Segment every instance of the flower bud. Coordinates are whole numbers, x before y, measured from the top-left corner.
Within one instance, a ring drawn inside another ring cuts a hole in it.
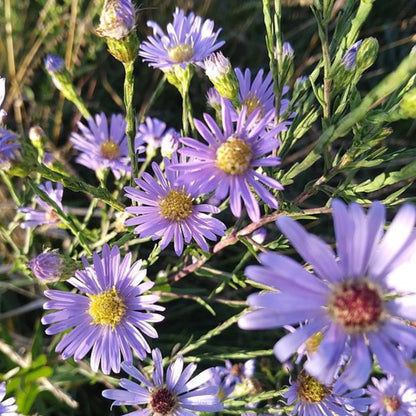
[[[77,268],[74,260],[66,256],[62,255],[56,250],[51,251],[47,250],[45,251],[29,261],[27,265],[31,270],[33,274],[36,278],[49,283],[56,282],[60,280],[65,280],[71,277]]]
[[[374,37],[370,37],[363,40],[357,52],[356,61],[357,69],[361,74],[367,69],[374,63],[377,58],[379,47],[377,39],[373,38]]]
[[[414,87],[405,93],[399,105],[399,109],[402,116],[402,118],[412,118],[416,119],[416,87]]]
[[[239,85],[238,81],[230,62],[221,52],[210,54],[210,56],[204,60],[205,73],[221,96],[234,101],[238,99]]]

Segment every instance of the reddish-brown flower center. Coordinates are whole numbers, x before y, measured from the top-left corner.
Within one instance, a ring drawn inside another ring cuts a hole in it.
[[[387,396],[383,396],[382,400],[386,410],[391,413],[395,412],[400,409],[401,405],[401,403],[399,399],[397,397],[393,396],[391,397]]]
[[[381,296],[381,291],[373,284],[367,281],[353,281],[349,282],[345,282],[334,291],[330,304],[330,312],[335,321],[342,325],[347,332],[361,332],[373,329],[381,320],[383,313],[383,302]]]
[[[171,415],[176,408],[178,403],[176,396],[172,391],[166,388],[161,388],[152,393],[150,401],[150,405],[155,415],[160,416],[167,416]]]

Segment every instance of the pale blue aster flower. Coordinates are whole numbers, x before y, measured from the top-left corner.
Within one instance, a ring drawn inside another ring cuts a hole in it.
[[[166,127],[166,123],[161,120],[157,118],[150,117],[146,117],[145,121],[137,125],[136,142],[136,149],[143,141],[153,148],[157,148],[161,147],[161,143],[165,136],[172,135],[175,129]]]
[[[395,377],[388,376],[380,379],[372,378],[373,386],[367,386],[367,392],[374,402],[370,406],[370,416],[412,416],[416,415],[416,388],[408,385],[404,382],[394,378]]]
[[[33,258],[29,261],[27,265],[32,271],[36,278],[48,282],[53,282],[58,281],[61,277],[63,273],[64,260],[60,254],[56,251],[46,251]]]
[[[409,377],[411,370],[406,364],[406,358],[399,346],[414,352],[416,345],[416,328],[408,323],[416,316],[415,294],[416,286],[415,279],[409,279],[408,269],[404,267],[416,248],[414,228],[416,217],[416,208],[409,204],[403,205],[385,233],[385,208],[380,202],[373,203],[367,214],[360,205],[353,203],[347,206],[339,200],[334,200],[332,205],[338,255],[321,239],[307,232],[295,221],[288,217],[282,217],[277,220],[279,228],[314,271],[309,272],[288,256],[270,252],[258,255],[262,266],[248,266],[245,274],[255,282],[271,287],[272,291],[250,295],[247,302],[255,309],[240,318],[239,326],[244,329],[267,329],[302,323],[295,331],[279,340],[274,347],[275,356],[283,363],[313,336],[319,333],[322,337],[313,353],[309,354],[304,368],[321,382],[328,383],[334,379],[339,369],[340,361],[347,351],[349,358],[343,373],[343,381],[352,388],[360,387],[367,381],[373,366],[373,354],[383,371],[403,377]]]
[[[24,213],[24,221],[19,225],[23,228],[33,227],[42,225],[46,225],[52,227],[56,227],[61,221],[58,215],[55,211],[53,207],[46,202],[42,200],[39,196],[35,196],[35,200],[39,209],[35,209],[30,207],[22,207],[18,209],[18,211]],[[65,213],[68,210],[62,205],[63,189],[63,185],[60,183],[56,183],[56,188],[54,188],[53,183],[48,181],[38,186],[42,191],[46,193],[49,198],[59,207],[61,211]]]
[[[163,367],[162,356],[158,348],[152,351],[154,368],[151,380],[129,362],[122,362],[122,369],[136,381],[122,378],[120,384],[121,389],[107,389],[102,392],[103,397],[114,400],[112,406],[129,405],[146,406],[125,415],[134,416],[195,416],[201,412],[207,412],[211,414],[221,411],[223,407],[219,400],[217,387],[203,385],[211,378],[211,369],[207,369],[192,378],[197,366],[193,363],[188,364],[184,369],[184,359],[181,355],[168,367],[165,377]]]
[[[70,139],[74,146],[80,153],[76,158],[76,162],[98,172],[107,169],[111,169],[116,179],[120,179],[121,175],[131,173],[130,158],[128,154],[128,145],[126,133],[126,123],[124,117],[120,114],[113,114],[109,121],[104,113],[100,113],[87,120],[88,126],[78,121],[78,127],[81,133],[72,132]],[[140,139],[136,140],[136,149],[140,150]]]
[[[280,158],[269,155],[273,150],[278,148],[280,144],[278,134],[285,129],[284,125],[280,125],[266,132],[266,126],[271,121],[272,113],[267,117],[259,118],[259,108],[248,116],[246,106],[242,109],[235,124],[232,120],[233,111],[222,98],[222,129],[209,114],[204,114],[204,122],[195,119],[195,126],[205,142],[192,138],[181,138],[183,146],[178,152],[194,160],[172,165],[172,169],[186,172],[185,178],[200,185],[202,193],[208,193],[215,190],[215,198],[220,202],[229,196],[231,211],[237,217],[241,217],[242,205],[242,200],[251,220],[258,221],[260,217],[260,208],[254,192],[270,207],[277,210],[278,204],[276,199],[265,186],[278,190],[283,190],[282,185],[274,179],[258,171],[258,167],[276,166],[280,164]]]
[[[355,416],[359,412],[365,412],[372,400],[364,396],[366,389],[360,389],[349,391],[341,384],[326,385],[321,383],[316,379],[302,370],[295,382],[291,379],[289,389],[283,395],[287,400],[287,405],[295,405],[290,415],[297,416]]]
[[[83,257],[82,259],[85,269],[76,271],[74,276],[66,281],[81,293],[58,290],[47,290],[43,293],[49,300],[44,305],[44,310],[55,310],[54,312],[44,315],[41,322],[45,325],[50,325],[45,331],[49,336],[68,331],[57,345],[55,350],[62,353],[63,360],[73,356],[75,361],[82,360],[92,349],[90,361],[93,371],[100,369],[106,374],[120,372],[121,360],[133,361],[133,351],[142,361],[151,350],[143,334],[155,339],[159,335],[150,323],[159,322],[165,318],[156,311],[163,311],[165,307],[155,304],[159,299],[158,295],[146,294],[155,284],[150,281],[144,281],[146,273],[141,260],[131,263],[133,257],[129,252],[122,259],[117,245],[110,249],[109,245],[104,245],[101,256],[94,251],[92,265]]]
[[[176,8],[173,17],[173,23],[169,23],[167,27],[167,34],[165,34],[158,24],[152,21],[147,23],[153,30],[153,36],[148,36],[147,41],[141,42],[139,54],[150,66],[164,70],[168,69],[175,65],[180,65],[183,69],[189,64],[203,65],[203,60],[213,52],[223,45],[224,41],[216,42],[221,29],[213,32],[214,26],[214,22],[208,19],[204,21],[201,17],[197,16],[192,12],[186,17],[184,10]]]
[[[4,382],[0,383],[0,416],[18,416],[18,413],[16,411],[18,406],[15,403],[15,398],[13,397],[3,400],[6,394],[6,384],[7,383]]]
[[[136,187],[125,187],[127,197],[138,204],[126,208],[126,212],[135,216],[127,220],[124,225],[135,226],[134,232],[142,238],[151,236],[154,240],[161,239],[160,245],[163,250],[173,239],[176,254],[180,255],[184,248],[184,243],[190,243],[192,239],[205,251],[210,250],[205,239],[214,240],[225,233],[226,226],[220,221],[207,215],[220,212],[218,208],[209,204],[198,204],[194,201],[200,196],[199,187],[189,181],[178,183],[178,173],[169,169],[171,164],[178,163],[177,155],[172,155],[172,161],[164,157],[165,173],[161,171],[160,167],[154,162],[152,166],[156,179],[146,172],[139,179],[135,179]]]

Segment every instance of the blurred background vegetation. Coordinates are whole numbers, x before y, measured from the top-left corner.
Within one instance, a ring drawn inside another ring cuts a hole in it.
[[[73,152],[68,144],[68,136],[81,118],[75,107],[56,90],[43,66],[43,59],[48,54],[55,54],[64,58],[75,84],[91,113],[103,112],[107,114],[124,112],[122,90],[124,76],[123,67],[107,52],[105,41],[95,35],[103,0],[0,0],[0,75],[6,78],[6,99],[3,107],[8,112],[7,127],[25,138],[30,127],[40,125],[50,139],[49,150],[58,156],[68,169],[75,169],[93,182],[93,176],[73,163]],[[40,323],[42,301],[39,288],[26,277],[13,271],[13,258],[6,245],[0,242],[0,375],[16,375],[8,388],[18,399],[22,413],[44,415],[96,415],[109,414],[109,401],[101,398],[101,391],[111,378],[93,375],[85,363],[75,364],[69,359],[64,367],[54,353]],[[213,20],[216,28],[223,28],[219,38],[226,41],[221,51],[232,60],[233,67],[249,68],[253,71],[268,67],[261,0],[145,0],[136,2],[138,9],[137,33],[142,41],[149,33],[146,20],[155,20],[163,29],[170,20],[176,6]],[[196,339],[241,309],[249,289],[245,287],[242,271],[247,259],[239,263],[245,246],[241,244],[231,247],[215,258],[223,273],[214,280],[208,271],[201,270],[188,287],[187,279],[177,284],[177,293],[208,296],[214,290],[237,303],[224,306],[219,302],[215,305],[216,317],[191,299],[171,302],[164,322],[157,327],[160,336],[159,347],[167,350],[177,343],[186,344],[191,332]],[[358,86],[362,96],[396,67],[416,42],[416,0],[377,0],[360,34],[360,38],[371,36],[377,38],[380,48],[377,60],[361,79]],[[315,19],[306,1],[285,0],[283,10],[283,39],[291,43],[295,53],[295,72],[291,83],[299,76],[310,74],[322,55]],[[138,58],[135,71],[136,85],[134,104],[138,115],[158,117],[179,131],[181,124],[181,97],[173,87],[166,84],[154,102],[149,101],[163,77],[161,71],[151,69]],[[238,362],[238,352],[247,347],[253,351],[271,347],[276,339],[276,333],[244,333],[234,326],[222,334],[221,342],[198,350],[198,357],[216,357],[211,365],[220,364],[225,344]],[[403,120],[393,123],[387,145],[397,149],[413,146],[416,126],[415,120]],[[196,117],[207,111],[205,93],[211,85],[202,72],[198,71],[192,82],[191,97]],[[288,156],[281,166],[285,169],[305,154],[303,150],[321,135],[321,125],[317,122],[297,149],[299,153]],[[15,208],[7,191],[0,185],[0,224],[7,224],[14,218]],[[288,200],[303,189],[308,178],[299,178],[299,182],[288,188]],[[76,207],[88,206],[81,195],[68,192],[65,197]],[[24,246],[24,234],[17,229],[13,237],[18,246]],[[149,275],[155,276],[162,266],[158,263],[149,269]],[[173,267],[172,258],[164,254],[165,267]],[[57,236],[37,236],[43,244]],[[337,0],[335,10],[341,10],[346,0]],[[271,364],[266,356],[261,364],[266,368]],[[24,187],[24,178],[13,179]],[[122,414],[121,410],[115,409],[112,414]],[[235,298],[234,288],[241,289]],[[408,192],[415,194],[413,185]],[[321,227],[329,220],[324,218]]]

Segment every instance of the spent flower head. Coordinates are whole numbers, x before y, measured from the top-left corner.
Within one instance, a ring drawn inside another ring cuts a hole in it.
[[[131,0],[105,0],[105,1],[100,18],[100,24],[96,30],[99,36],[112,38],[118,40],[127,37],[134,28],[135,24],[135,11],[134,6]]]
[[[245,274],[254,281],[269,287],[274,290],[249,295],[248,302],[254,309],[239,319],[239,326],[244,329],[267,329],[304,323],[276,343],[274,347],[275,356],[283,363],[315,335],[320,334],[316,348],[309,353],[305,366],[308,373],[323,383],[331,382],[337,373],[343,356],[347,354],[349,359],[342,374],[344,383],[354,388],[362,386],[367,380],[373,367],[373,355],[383,371],[402,377],[409,377],[411,372],[402,349],[414,351],[416,344],[416,328],[408,323],[416,317],[416,280],[409,278],[409,273],[413,273],[409,260],[416,247],[414,228],[416,217],[416,208],[409,204],[403,205],[385,233],[385,207],[380,202],[373,203],[367,214],[359,204],[353,202],[348,206],[339,200],[334,200],[332,206],[338,255],[321,239],[309,233],[297,222],[288,217],[282,217],[277,220],[279,228],[314,271],[310,273],[294,260],[284,255],[271,252],[259,254],[261,266],[248,266]]]
[[[235,216],[240,217],[242,208],[241,199],[251,220],[256,221],[260,218],[260,208],[253,191],[270,207],[275,209],[279,206],[276,199],[263,185],[279,190],[283,189],[282,185],[274,179],[260,172],[258,167],[275,166],[280,165],[280,158],[270,155],[271,151],[278,148],[280,144],[278,134],[286,128],[282,124],[266,132],[266,127],[270,122],[272,114],[267,117],[259,117],[259,109],[247,116],[247,106],[239,114],[235,125],[232,120],[233,111],[226,101],[222,99],[222,129],[209,114],[204,114],[204,122],[195,119],[195,127],[202,137],[205,143],[193,138],[182,138],[183,147],[177,151],[193,160],[172,165],[172,169],[186,172],[185,178],[200,185],[202,194],[215,190],[215,198],[221,202],[229,195],[231,211]]]
[[[99,174],[110,168],[117,180],[123,175],[131,173],[130,159],[128,155],[128,145],[126,133],[126,123],[124,117],[120,114],[113,114],[109,121],[104,113],[95,115],[95,119],[91,118],[87,119],[88,125],[78,122],[78,127],[81,133],[72,132],[70,139],[74,146],[80,153],[76,159],[77,163],[85,166],[95,171]]]
[[[31,207],[22,207],[18,209],[18,211],[24,213],[24,221],[19,225],[23,228],[33,227],[37,226],[46,225],[50,227],[56,227],[61,221],[53,206],[42,200],[38,195],[34,199],[37,205],[38,209],[35,209]],[[48,181],[43,184],[41,184],[37,187],[46,194],[64,214],[68,210],[62,205],[63,189],[63,185],[60,183],[56,183],[56,188],[54,188],[53,183]]]
[[[207,412],[211,414],[222,410],[222,405],[217,394],[219,388],[203,385],[211,378],[211,369],[207,369],[192,378],[197,366],[193,363],[188,364],[184,369],[184,359],[181,355],[168,367],[165,377],[163,367],[162,356],[158,348],[152,351],[154,368],[151,380],[130,363],[122,362],[122,369],[136,381],[124,378],[120,380],[120,389],[107,389],[102,392],[103,397],[114,400],[113,406],[128,405],[146,406],[138,410],[125,414],[133,416],[195,416],[201,412]]]
[[[183,9],[176,8],[173,17],[173,22],[167,25],[167,34],[165,34],[158,24],[152,21],[147,23],[153,30],[153,36],[148,36],[147,41],[141,42],[139,54],[149,66],[166,70],[176,65],[184,68],[190,64],[203,65],[203,60],[213,52],[223,45],[224,41],[216,42],[221,29],[213,32],[214,26],[214,22],[208,19],[204,21],[200,16],[196,16],[192,11],[187,17]]]
[[[18,413],[16,411],[18,406],[15,403],[16,401],[14,397],[10,397],[10,398],[4,400],[6,393],[6,384],[7,383],[4,382],[0,383],[0,416],[18,416]]]
[[[176,254],[180,255],[184,248],[184,243],[190,243],[192,239],[205,251],[209,250],[206,239],[213,240],[223,235],[226,227],[222,222],[208,215],[212,213],[218,213],[220,209],[208,204],[197,204],[196,199],[200,196],[199,187],[189,181],[177,183],[178,173],[169,169],[172,164],[178,162],[177,155],[173,154],[172,161],[164,157],[165,174],[155,162],[151,165],[156,178],[145,172],[140,179],[135,179],[137,188],[129,186],[125,188],[127,197],[139,204],[126,208],[126,212],[135,216],[127,220],[124,225],[135,226],[134,232],[142,238],[151,236],[154,240],[161,239],[160,245],[163,250],[173,239]]]
[[[154,311],[164,311],[164,307],[155,304],[159,299],[159,295],[145,294],[155,283],[145,280],[146,270],[141,268],[142,264],[141,259],[131,264],[132,256],[130,252],[121,258],[119,247],[104,245],[101,256],[94,251],[92,265],[83,257],[84,269],[76,271],[75,276],[66,281],[81,293],[58,290],[46,290],[44,294],[49,300],[44,305],[44,309],[56,311],[43,316],[42,323],[49,326],[45,331],[49,336],[68,331],[56,347],[56,352],[62,352],[63,360],[73,356],[75,361],[79,361],[92,350],[90,361],[92,370],[97,371],[99,367],[106,374],[119,372],[122,359],[131,362],[133,358],[133,351],[142,361],[151,350],[143,334],[156,339],[158,335],[150,323],[163,321],[163,316]]]

